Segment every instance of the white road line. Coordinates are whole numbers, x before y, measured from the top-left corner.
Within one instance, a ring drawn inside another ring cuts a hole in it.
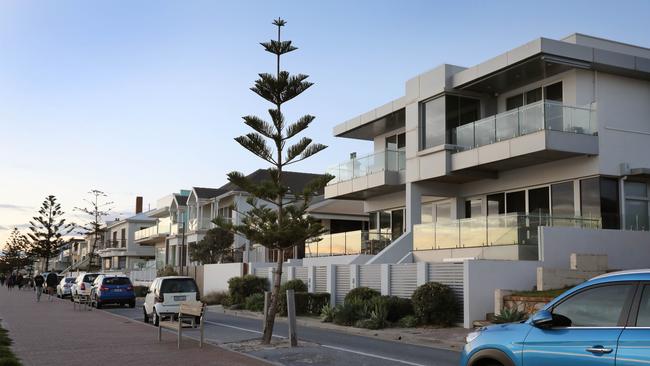
[[[216,325],[239,330],[258,334],[262,334],[264,333],[259,331],[230,325],[206,320],[205,323],[208,324]],[[285,339],[288,337],[276,335],[273,335],[273,337],[282,338],[280,339]]]
[[[361,355],[385,360],[413,366],[427,366],[425,365],[411,362],[393,358],[383,356],[364,352],[357,351],[345,348],[333,346],[325,345],[323,343],[322,347],[337,350]]]

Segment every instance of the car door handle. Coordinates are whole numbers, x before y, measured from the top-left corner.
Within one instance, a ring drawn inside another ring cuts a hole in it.
[[[594,346],[596,347],[591,347],[586,349],[588,352],[596,354],[608,354],[612,352],[614,350],[611,348],[605,348],[601,346]]]

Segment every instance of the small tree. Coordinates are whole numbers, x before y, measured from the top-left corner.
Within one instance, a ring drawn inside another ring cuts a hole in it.
[[[64,213],[61,208],[61,206],[54,195],[48,195],[45,199],[38,213],[39,216],[34,216],[29,228],[31,232],[28,235],[30,239],[30,251],[36,256],[45,260],[44,272],[49,269],[49,259],[57,253],[61,246],[65,243],[64,236],[70,234],[74,229],[74,225],[70,223],[66,223],[66,221],[63,217]]]
[[[192,261],[197,261],[206,264],[217,263],[226,261],[231,252],[231,248],[234,238],[233,232],[220,227],[216,227],[207,231],[205,237],[200,241],[194,245],[190,246],[190,257]]]
[[[16,227],[11,232],[9,237],[2,252],[3,260],[8,270],[13,271],[19,270],[27,266],[31,263],[31,254],[29,250],[29,241],[26,236],[21,233]]]
[[[88,219],[87,223],[80,227],[80,234],[91,237],[92,241],[88,253],[89,262],[88,263],[88,270],[93,270],[93,266],[96,248],[99,241],[100,241],[105,230],[102,226],[104,222],[104,218],[108,216],[112,210],[111,206],[113,202],[106,201],[107,194],[99,190],[93,189],[87,193],[91,196],[83,200],[89,205],[83,208],[75,207],[74,210],[81,212],[87,215]],[[99,263],[96,267],[99,268]]]
[[[283,172],[287,166],[304,160],[326,148],[325,145],[314,143],[309,137],[303,137],[291,146],[287,146],[288,141],[307,129],[316,117],[309,115],[305,115],[292,124],[286,125],[284,116],[281,110],[282,105],[311,87],[313,83],[305,81],[309,76],[303,74],[291,75],[286,71],[281,71],[280,60],[282,55],[297,49],[290,41],[281,41],[281,28],[286,25],[285,21],[279,18],[272,23],[277,27],[277,40],[261,43],[266,51],[276,56],[276,74],[261,73],[251,90],[274,106],[269,111],[271,123],[255,116],[243,116],[244,123],[255,131],[235,139],[240,145],[272,166],[268,169],[270,179],[260,182],[253,182],[240,172],[232,172],[228,174],[229,181],[250,194],[246,201],[252,208],[244,214],[241,224],[218,223],[220,226],[243,235],[252,243],[259,244],[277,253],[277,266],[275,271],[270,305],[265,319],[262,343],[269,344],[272,336],[280,289],[283,262],[285,251],[291,250],[297,245],[304,245],[306,240],[317,237],[324,232],[322,225],[307,214],[306,210],[313,196],[322,189],[331,177],[322,176],[307,184],[302,192],[291,192],[283,177]]]

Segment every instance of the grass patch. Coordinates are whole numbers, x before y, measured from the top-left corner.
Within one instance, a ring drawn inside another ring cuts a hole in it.
[[[0,366],[20,366],[21,364],[17,357],[13,353],[10,347],[12,342],[8,335],[8,331],[0,327]]]
[[[560,289],[553,289],[542,291],[519,291],[511,293],[510,296],[534,297],[556,297],[560,295],[572,287],[567,287]]]

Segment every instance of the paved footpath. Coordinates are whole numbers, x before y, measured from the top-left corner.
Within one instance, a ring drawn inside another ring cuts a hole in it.
[[[46,296],[42,296],[40,304],[36,302],[34,291],[8,291],[4,286],[0,290],[0,317],[3,327],[9,330],[9,334],[14,342],[12,348],[25,366],[38,365],[62,365],[71,366],[109,363],[119,365],[155,366],[168,365],[225,365],[260,366],[268,364],[260,360],[211,345],[206,345],[200,350],[197,341],[185,338],[181,351],[176,348],[176,334],[163,332],[163,342],[158,344],[156,329],[139,322],[128,320],[103,311],[74,310],[71,301],[56,299],[49,303]]]

